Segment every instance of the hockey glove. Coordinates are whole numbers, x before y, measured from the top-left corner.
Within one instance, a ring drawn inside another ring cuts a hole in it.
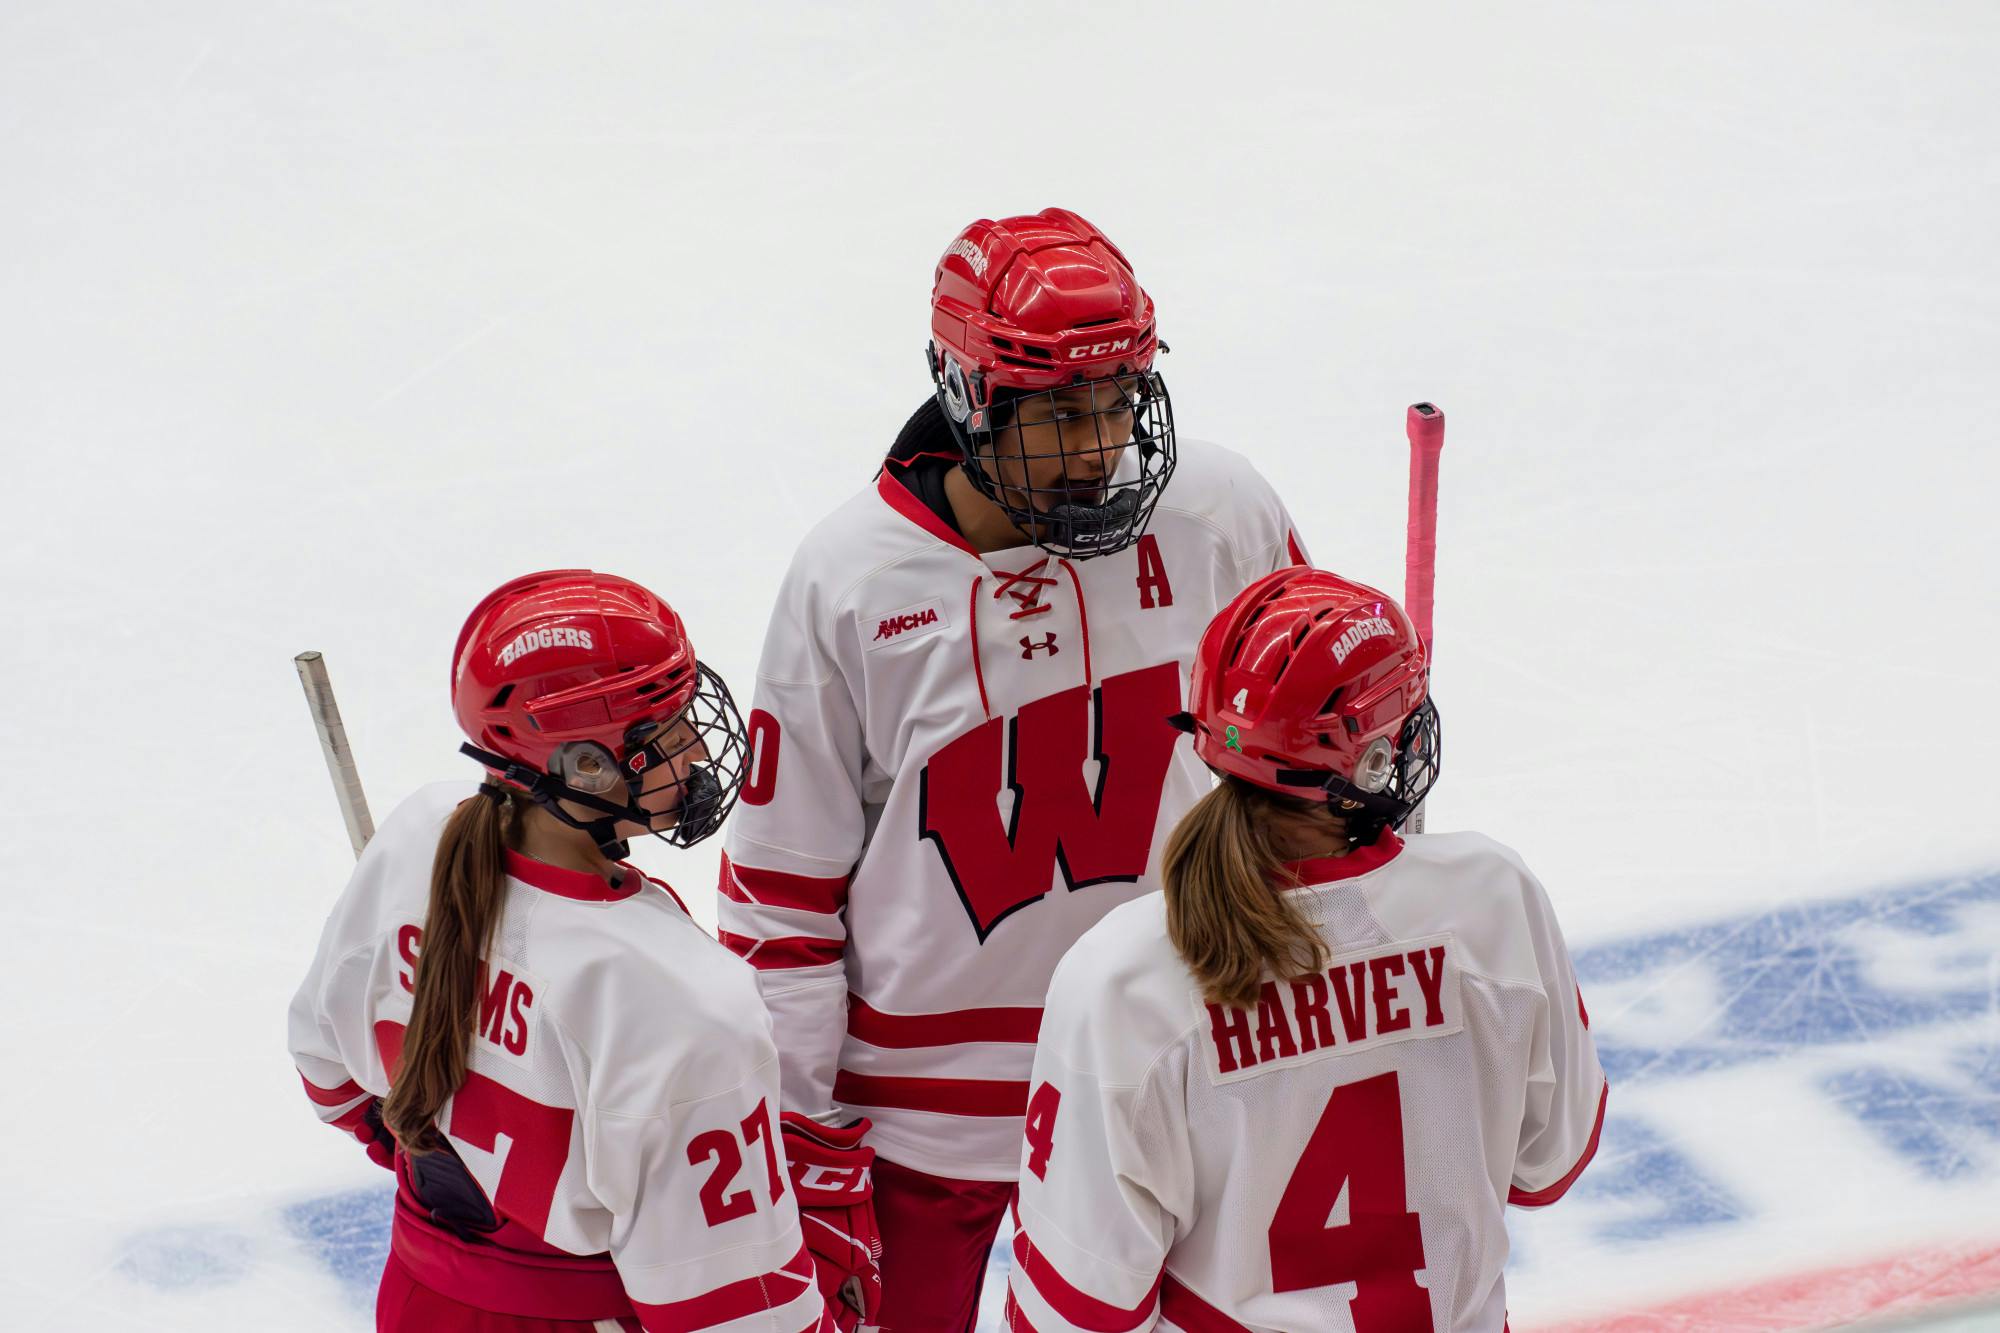
[[[843,1331],[875,1322],[881,1299],[881,1242],[874,1211],[871,1168],[875,1150],[861,1143],[871,1124],[865,1117],[843,1127],[827,1127],[792,1111],[781,1114],[781,1130],[807,1248],[813,1256],[818,1283],[827,1306]]]
[[[336,1123],[349,1130],[364,1147],[370,1159],[380,1166],[393,1171],[395,1167],[396,1140],[382,1120],[380,1099],[371,1097],[354,1111],[347,1113],[353,1118],[351,1124],[346,1116]]]

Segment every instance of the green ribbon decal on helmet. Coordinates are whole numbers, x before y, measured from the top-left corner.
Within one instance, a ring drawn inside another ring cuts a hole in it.
[[[1226,748],[1242,753],[1242,749],[1238,728],[1234,725],[1228,725],[1226,729]]]

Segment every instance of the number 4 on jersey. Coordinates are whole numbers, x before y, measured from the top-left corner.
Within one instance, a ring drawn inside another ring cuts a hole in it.
[[[1428,1293],[1414,1279],[1425,1263],[1419,1216],[1407,1208],[1400,1092],[1396,1073],[1390,1072],[1334,1089],[1283,1194],[1268,1232],[1274,1290],[1278,1293],[1353,1281],[1358,1288],[1349,1308],[1356,1333],[1420,1333],[1434,1329]],[[1346,1222],[1329,1225],[1344,1196]]]
[[[1055,1119],[1060,1106],[1060,1091],[1052,1084],[1044,1082],[1036,1089],[1027,1106],[1025,1125],[1025,1138],[1030,1150],[1027,1162],[1028,1169],[1039,1179],[1046,1179],[1046,1169],[1052,1150]]]

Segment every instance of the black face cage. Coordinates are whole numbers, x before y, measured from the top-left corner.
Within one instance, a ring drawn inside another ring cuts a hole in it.
[[[692,847],[717,831],[734,805],[748,769],[749,748],[746,728],[724,680],[704,665],[697,662],[697,690],[687,706],[671,720],[637,723],[625,732],[626,759],[617,766],[604,746],[591,742],[568,743],[551,756],[548,773],[467,743],[459,750],[495,771],[566,825],[588,833],[607,857],[623,860],[630,848],[616,833],[619,822],[637,823],[674,847]],[[654,818],[641,807],[642,798],[678,787],[674,827],[653,830]],[[699,746],[707,752],[702,759],[687,766],[684,778],[674,778],[674,760]],[[560,805],[565,800],[599,812],[599,819],[581,819]],[[622,780],[625,798],[623,805],[609,798]],[[655,771],[668,775],[668,781],[648,785]]]
[[[1427,696],[1424,703],[1407,718],[1397,740],[1394,773],[1385,793],[1401,807],[1401,813],[1394,819],[1394,826],[1400,828],[1407,816],[1425,797],[1441,773],[1441,724],[1434,702]]]
[[[640,815],[636,822],[650,823],[640,808],[641,798],[672,787],[681,789],[675,827],[653,834],[676,847],[691,847],[715,833],[733,808],[748,770],[749,747],[746,728],[724,680],[704,665],[697,663],[699,686],[686,708],[671,723],[639,723],[627,732],[627,781],[631,808]],[[672,779],[657,786],[645,785],[650,772],[660,769],[671,775],[675,758],[699,746],[706,750],[706,758],[688,767],[685,779]],[[683,724],[693,735],[671,750],[649,737],[671,734]]]
[[[926,354],[942,409],[964,457],[966,472],[980,492],[1000,506],[1036,546],[1055,555],[1081,559],[1113,553],[1134,544],[1145,530],[1174,469],[1177,458],[1171,398],[1157,371],[1088,381],[993,401],[980,413],[976,398],[983,390],[966,384],[957,362],[947,354]],[[1017,429],[1024,404],[1047,401],[1047,409],[1028,430],[1053,434],[1063,463],[1063,478],[1056,486],[1030,485],[1025,460],[1049,455],[1025,453],[1026,434]],[[1075,449],[1060,426],[1086,418],[1092,422],[1095,444]],[[1084,412],[1063,408],[1057,396],[1087,388],[1091,391],[1092,407]],[[1019,459],[1020,485],[992,476],[983,462],[1001,466]],[[1137,450],[1137,474],[1121,482],[1113,480],[1127,448]],[[1130,413],[1130,436],[1114,434],[1105,419]],[[1092,471],[1078,464],[1094,455],[1101,484],[1091,481]],[[984,425],[970,426],[976,414]]]

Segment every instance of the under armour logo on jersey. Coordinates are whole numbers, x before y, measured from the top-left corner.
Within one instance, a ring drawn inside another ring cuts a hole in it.
[[[1036,652],[1047,651],[1051,656],[1059,653],[1054,632],[1048,632],[1039,643],[1024,635],[1020,640],[1022,651],[1021,655],[1024,660],[1030,660]]]

